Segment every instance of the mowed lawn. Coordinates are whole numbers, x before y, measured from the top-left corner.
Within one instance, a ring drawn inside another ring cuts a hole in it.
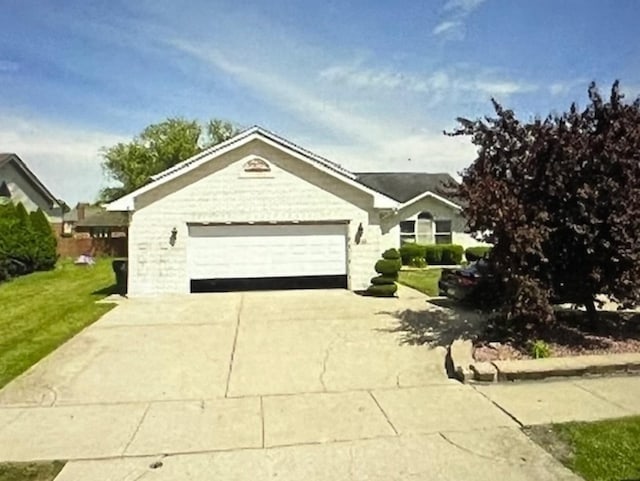
[[[112,304],[96,304],[95,301],[105,297],[114,283],[114,277],[110,259],[99,259],[94,266],[76,266],[70,261],[60,261],[54,270],[45,272],[38,272],[0,284],[0,388],[87,326],[95,321],[112,308]]]
[[[596,422],[580,422],[528,428],[530,436],[564,464],[588,481],[633,481],[640,480],[640,416]]]
[[[398,282],[430,296],[438,296],[438,284],[441,274],[441,269],[433,268],[434,269],[414,270],[404,270],[399,272]]]

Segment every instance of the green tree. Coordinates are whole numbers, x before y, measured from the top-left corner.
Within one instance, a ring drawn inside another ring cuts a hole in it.
[[[35,249],[35,270],[48,270],[53,269],[57,260],[57,240],[48,219],[42,210],[38,210],[30,213],[30,221],[34,239]]]
[[[238,131],[234,125],[228,122],[215,119],[208,122],[204,129],[197,121],[180,118],[170,118],[162,122],[150,125],[130,142],[117,144],[102,150],[103,168],[108,178],[120,185],[103,189],[100,194],[100,201],[110,201],[129,193],[149,182],[150,177],[214,145],[227,140],[235,135]]]
[[[593,323],[597,318],[595,306],[596,295],[603,294],[626,307],[640,304],[640,129],[640,98],[632,103],[625,102],[616,81],[608,98],[603,98],[592,82],[588,91],[590,102],[582,112],[573,104],[567,112],[527,122],[518,120],[513,111],[504,108],[494,101],[495,117],[476,120],[459,119],[461,127],[450,135],[468,135],[478,148],[478,157],[463,173],[460,186],[451,186],[462,201],[470,231],[493,244],[490,260],[502,285],[502,305],[508,318],[521,320],[532,326],[542,320],[552,321],[555,317],[551,305],[556,299],[585,305]]]

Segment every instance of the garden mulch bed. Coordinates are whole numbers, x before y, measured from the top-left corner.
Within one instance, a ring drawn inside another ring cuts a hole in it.
[[[479,336],[474,343],[474,359],[478,361],[512,360],[533,358],[531,347],[533,341],[542,340],[550,347],[551,357],[559,357],[597,354],[640,353],[640,312],[600,311],[598,323],[595,328],[589,327],[583,310],[564,310],[557,313],[558,322],[533,328],[525,334],[515,335],[499,323],[489,326],[486,332]]]

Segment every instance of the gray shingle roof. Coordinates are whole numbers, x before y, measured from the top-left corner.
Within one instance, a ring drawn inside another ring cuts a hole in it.
[[[370,172],[368,173],[356,173],[357,181],[370,188],[384,194],[393,199],[399,202],[406,202],[428,191],[441,196],[452,202],[459,203],[450,196],[444,195],[439,190],[447,183],[455,180],[448,173],[437,173],[433,174],[429,173],[403,172],[399,173],[391,172]]]
[[[128,214],[127,212],[111,211],[102,210],[90,214],[84,219],[77,222],[77,227],[124,227],[129,225]]]
[[[52,207],[57,205],[62,206],[61,201],[55,197],[26,165],[16,153],[0,153],[0,167],[12,161],[15,163],[35,189],[40,191],[43,196],[50,201]]]

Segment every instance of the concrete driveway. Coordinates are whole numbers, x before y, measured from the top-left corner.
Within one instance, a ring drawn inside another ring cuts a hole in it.
[[[174,479],[233,479],[463,479],[473,473],[474,479],[494,479],[497,473],[514,480],[576,479],[521,434],[515,421],[478,392],[446,378],[444,347],[409,344],[403,321],[440,308],[428,304],[424,296],[409,289],[401,289],[399,299],[368,299],[344,290],[263,292],[196,295],[127,300],[5,388],[0,393],[0,460],[70,459],[59,480]],[[153,470],[149,466],[160,458],[163,466]]]

